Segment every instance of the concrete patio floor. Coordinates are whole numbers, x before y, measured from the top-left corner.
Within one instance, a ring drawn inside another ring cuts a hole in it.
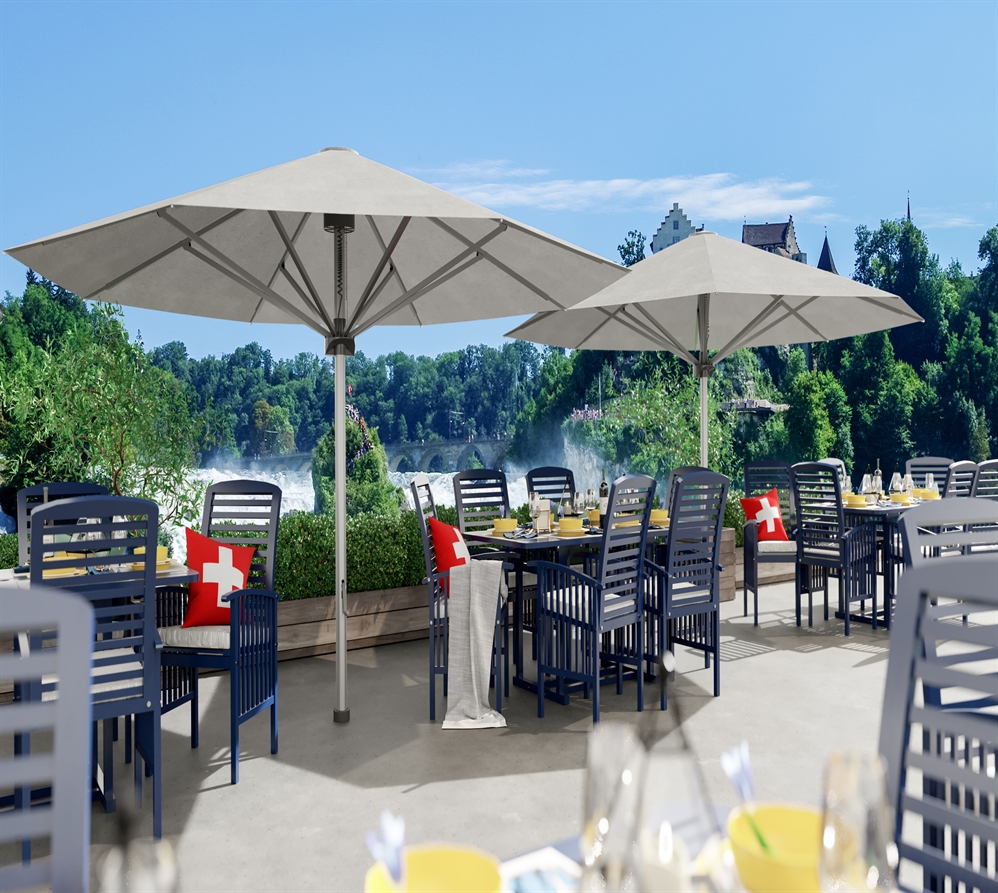
[[[228,679],[219,675],[202,681],[200,748],[190,749],[188,708],[169,714],[163,721],[163,835],[176,846],[183,890],[360,890],[371,861],[363,840],[384,807],[404,816],[409,842],[438,840],[470,843],[507,858],[579,832],[587,732],[592,728],[590,703],[577,696],[567,708],[549,702],[544,720],[536,718],[536,697],[516,689],[504,706],[508,729],[448,732],[428,720],[427,647],[423,640],[349,653],[351,723],[338,726],[332,723],[336,657],[302,659],[280,664],[280,753],[270,755],[267,717],[258,717],[243,726],[241,779],[237,787],[229,784]],[[760,627],[742,617],[741,597],[722,606],[721,697],[711,696],[712,675],[701,658],[680,648],[675,684],[688,737],[699,758],[713,803],[726,810],[736,799],[719,766],[719,753],[745,737],[751,745],[758,798],[818,803],[824,761],[835,749],[876,750],[889,643],[887,631],[854,624],[851,638],[843,636],[841,621],[816,621],[813,628],[795,626],[792,583],[765,586],[760,599]],[[636,714],[634,682],[619,697],[611,686],[603,688],[603,721],[654,722],[659,737],[671,730],[675,710],[658,711],[656,687],[648,687],[646,714]],[[94,863],[114,837],[116,819],[95,806],[92,826]],[[131,802],[132,793],[119,742],[117,756],[120,802]],[[142,826],[151,834],[150,794],[147,786]]]

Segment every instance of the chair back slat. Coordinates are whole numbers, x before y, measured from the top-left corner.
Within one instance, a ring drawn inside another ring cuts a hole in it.
[[[905,565],[909,568],[920,566],[929,559],[967,555],[998,548],[998,503],[991,500],[969,499],[928,501],[907,510],[900,518],[898,524],[900,530]]]
[[[536,491],[541,499],[547,499],[561,503],[567,491],[570,501],[575,493],[575,481],[574,474],[570,469],[552,466],[533,468],[526,476],[526,484],[528,493]]]
[[[641,587],[647,533],[656,484],[653,478],[645,475],[628,475],[619,478],[611,485],[596,577],[602,587],[603,621],[621,622],[624,618],[636,616],[643,610],[643,595]]]
[[[31,514],[36,507],[54,500],[94,495],[107,495],[107,488],[96,484],[73,482],[53,482],[44,484],[39,484],[19,490],[17,494],[17,513],[19,565],[29,564]]]
[[[273,590],[277,540],[282,494],[281,488],[273,484],[252,480],[223,481],[212,485],[206,491],[202,523],[202,534],[227,544],[255,546],[256,550],[251,566],[248,581],[249,586]]]
[[[454,475],[453,482],[458,524],[462,534],[491,529],[497,516],[510,517],[510,510],[506,477],[502,471],[480,469],[463,471]]]
[[[699,466],[682,466],[672,469],[668,482],[667,499],[666,505],[671,506],[677,479],[692,472],[708,471],[709,469]]]
[[[780,511],[784,525],[788,527],[793,525],[795,514],[792,494],[791,473],[789,463],[774,461],[753,461],[745,464],[744,477],[745,496],[758,496],[766,494],[775,488],[778,494]]]
[[[30,788],[51,785],[53,802],[50,808],[16,806],[3,813],[2,842],[49,837],[51,858],[0,866],[0,888],[6,891],[28,887],[50,887],[54,890],[89,890],[91,792],[90,785],[92,708],[88,690],[94,624],[92,606],[72,592],[41,588],[26,592],[4,592],[0,614],[0,632],[26,643],[46,641],[45,649],[22,648],[19,655],[5,656],[0,663],[0,681],[16,683],[21,699],[0,706],[0,723],[4,735],[25,741],[31,733],[51,731],[51,752],[39,747],[10,748],[16,755],[0,761],[0,773],[4,786],[20,789],[22,802],[31,800]],[[40,700],[41,674],[29,680],[24,671],[43,656],[55,681],[45,702]]]
[[[840,479],[836,468],[823,463],[797,463],[791,469],[799,548],[803,553],[818,552],[827,558],[833,552],[836,556],[841,548],[841,539],[844,533],[844,514]]]
[[[989,849],[998,836],[994,802],[994,767],[998,749],[998,674],[994,671],[998,639],[998,553],[961,558],[957,574],[949,561],[930,562],[907,571],[901,579],[884,695],[879,749],[887,765],[889,800],[895,812],[895,833],[901,861],[899,873],[918,889],[996,889]],[[922,827],[917,835],[902,834],[902,827]]]
[[[676,480],[670,511],[669,535],[667,540],[664,568],[671,578],[671,604],[677,606],[694,602],[719,600],[718,569],[724,513],[730,481],[725,475],[708,471],[693,471]]]
[[[978,472],[971,495],[998,501],[998,458],[980,463],[978,467]]]
[[[924,488],[926,473],[932,473],[935,481],[940,487],[944,488],[948,470],[953,461],[949,458],[934,456],[923,456],[910,459],[906,461],[906,474],[911,475],[916,488]]]
[[[429,480],[426,474],[420,473],[415,476],[410,485],[424,550],[424,556],[427,578],[436,572],[436,561],[432,537],[429,532],[428,521],[430,517],[437,519],[436,507]]]
[[[942,494],[943,498],[963,498],[971,496],[975,485],[978,471],[978,464],[970,461],[953,462],[949,467],[945,480],[945,486]]]

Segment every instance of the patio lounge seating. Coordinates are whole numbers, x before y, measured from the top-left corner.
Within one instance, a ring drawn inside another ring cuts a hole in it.
[[[782,462],[768,461],[746,462],[744,480],[745,496],[757,496],[765,494],[776,488],[779,498],[781,519],[789,538],[787,542],[769,540],[760,542],[758,538],[758,521],[747,518],[743,529],[744,537],[744,581],[743,585],[744,601],[744,616],[748,615],[748,592],[752,591],[754,604],[754,625],[758,625],[758,611],[759,563],[797,563],[797,546],[794,536],[794,517],[790,465]]]
[[[641,475],[621,477],[611,485],[599,557],[592,577],[579,569],[550,561],[532,563],[538,578],[536,637],[538,716],[543,718],[548,675],[560,696],[581,688],[585,697],[592,696],[593,721],[599,723],[601,682],[616,680],[618,694],[622,693],[624,666],[632,667],[637,679],[637,710],[643,710],[644,690],[644,576],[643,559],[655,485],[654,479]]]
[[[231,592],[221,599],[230,605],[230,625],[182,627],[189,595],[185,587],[161,587],[157,593],[157,624],[164,643],[161,694],[163,713],[186,703],[191,705],[191,747],[198,747],[198,669],[228,670],[230,678],[230,761],[232,785],[239,781],[239,725],[270,707],[271,754],[278,752],[277,606],[280,596],[273,590],[277,535],[282,493],[278,486],[257,481],[241,480],[213,484],[206,492],[201,534],[227,544],[256,546],[248,581],[250,588]]]
[[[17,741],[29,740],[30,733],[52,733],[52,751],[33,753],[22,745],[13,758],[2,760],[3,785],[20,791],[16,809],[3,811],[3,843],[21,841],[21,863],[0,866],[0,889],[5,891],[26,888],[50,887],[57,891],[87,890],[90,874],[90,822],[91,812],[90,767],[91,719],[90,670],[94,637],[94,608],[90,602],[70,591],[60,591],[4,592],[0,614],[0,629],[5,634],[23,635],[26,641],[46,639],[46,649],[4,656],[0,664],[0,679],[40,695],[44,676],[55,678],[45,703],[27,703],[25,699],[0,705],[0,721],[5,735],[12,733]],[[45,782],[52,792],[52,803],[48,807],[24,809],[30,798],[30,786]],[[50,840],[50,858],[31,862],[31,838]]]
[[[39,506],[54,500],[95,495],[107,495],[107,488],[96,484],[72,482],[53,482],[44,484],[39,484],[19,490],[17,494],[18,560],[19,565],[28,565],[30,552],[30,539],[31,517],[33,510]]]
[[[730,480],[725,476],[712,471],[690,472],[677,480],[670,510],[670,524],[663,567],[645,560],[647,577],[645,614],[646,622],[646,658],[653,666],[666,649],[674,651],[677,644],[703,652],[706,668],[714,659],[714,697],[720,694],[719,614],[720,610],[720,547],[725,507]],[[661,710],[667,709],[665,686],[661,690]]]
[[[994,803],[994,762],[998,753],[998,674],[993,670],[998,653],[998,588],[998,553],[962,558],[956,566],[946,561],[928,562],[907,572],[901,579],[898,609],[891,640],[879,748],[887,766],[888,794],[894,815],[901,890],[964,890],[996,891],[993,843],[998,837]]]
[[[448,695],[448,596],[443,584],[450,571],[438,572],[433,542],[428,527],[428,517],[438,517],[428,478],[425,474],[417,474],[411,483],[411,490],[418,517],[423,546],[426,575],[423,582],[427,585],[429,614],[429,644],[430,720],[434,722],[436,711],[436,676],[443,676],[443,696]],[[496,634],[492,657],[492,677],[496,692],[496,711],[502,713],[502,692],[499,680],[502,676],[499,665],[503,657],[508,655],[508,613],[505,605],[497,605]],[[503,560],[503,552],[486,552],[473,556],[480,560]],[[509,695],[509,671],[508,658],[505,662],[505,694]]]
[[[907,460],[905,465],[906,473],[912,476],[915,488],[924,488],[926,473],[932,473],[941,493],[944,491],[945,483],[949,467],[954,462],[950,458],[931,456],[923,456]]]
[[[123,497],[87,496],[55,501],[33,509],[30,581],[32,588],[68,587],[92,602],[95,620],[91,682],[92,716],[95,723],[103,721],[103,766],[96,751],[97,727],[93,725],[93,775],[95,792],[109,813],[115,810],[112,720],[134,716],[134,767],[137,805],[141,805],[143,760],[147,763],[153,786],[153,826],[155,838],[161,837],[161,757],[159,684],[161,643],[154,624],[155,563],[159,507],[151,501]],[[114,573],[87,573],[89,569],[126,559],[131,569]],[[58,686],[57,679],[43,677],[40,695],[44,702]],[[53,536],[52,528],[58,528],[59,535],[78,536],[82,543],[45,542]],[[145,554],[110,556],[109,550],[132,550],[145,546]],[[86,551],[67,551],[66,546],[79,548],[85,543]],[[59,551],[65,554],[45,560]]]
[[[808,625],[813,626],[813,589],[820,583],[824,596],[824,618],[828,620],[828,573],[837,577],[845,635],[850,635],[851,610],[853,602],[860,601],[862,610],[867,599],[872,600],[871,624],[877,628],[877,523],[868,522],[846,530],[845,525],[840,480],[835,467],[820,463],[798,463],[791,468],[797,526],[797,567],[795,589],[797,626],[801,626],[801,595],[806,590],[808,594]],[[884,619],[889,629],[891,606],[885,600]]]

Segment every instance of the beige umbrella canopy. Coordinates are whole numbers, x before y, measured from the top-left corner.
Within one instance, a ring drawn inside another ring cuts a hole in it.
[[[707,381],[716,363],[741,347],[833,340],[923,320],[898,296],[807,266],[709,232],[700,232],[630,267],[630,274],[566,311],[544,310],[511,332],[507,336],[574,349],[631,350],[669,350],[689,362],[701,381],[701,465],[707,466]]]
[[[245,322],[301,323],[324,335],[327,354],[335,355],[335,480],[345,480],[345,357],[354,352],[354,338],[377,324],[416,325],[485,319],[567,308],[627,274],[619,265],[345,149],[336,148],[11,248],[4,252],[84,298],[99,298],[125,305]],[[345,487],[336,486],[337,651],[346,653],[346,610]],[[337,660],[337,721],[347,721],[346,660]]]

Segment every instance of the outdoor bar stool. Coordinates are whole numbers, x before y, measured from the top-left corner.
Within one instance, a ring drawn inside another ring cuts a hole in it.
[[[745,497],[760,496],[777,489],[781,519],[789,538],[787,542],[771,540],[760,542],[758,538],[758,520],[747,518],[743,529],[744,546],[743,617],[748,615],[748,592],[752,591],[754,604],[754,625],[758,626],[758,607],[759,563],[795,564],[797,560],[797,546],[794,536],[794,516],[790,465],[784,462],[770,461],[746,462],[744,474]]]
[[[134,771],[137,806],[141,807],[143,759],[152,778],[154,835],[161,838],[161,800],[162,772],[159,687],[161,643],[155,627],[155,566],[159,510],[154,502],[126,497],[89,496],[57,500],[33,509],[30,587],[71,589],[92,602],[95,620],[91,677],[93,778],[95,794],[109,813],[115,810],[112,720],[121,717],[134,717]],[[52,697],[59,681],[43,677],[40,696],[43,701]],[[98,723],[103,722],[102,764],[98,756]],[[110,563],[117,564],[117,573],[100,572]],[[54,541],[65,536],[74,538],[72,542]],[[145,554],[131,554],[141,546]]]
[[[224,544],[256,547],[248,578],[249,587],[221,596],[230,608],[229,625],[182,627],[188,604],[187,587],[161,587],[157,592],[156,612],[157,624],[164,643],[161,696],[163,713],[189,702],[191,713],[191,748],[199,746],[198,681],[199,669],[228,670],[230,686],[230,776],[232,785],[239,781],[239,725],[270,708],[271,754],[278,753],[277,603],[281,597],[273,590],[277,538],[282,492],[278,486],[249,479],[214,483],[206,492],[201,533]]]
[[[720,694],[719,614],[720,610],[720,574],[723,569],[719,563],[724,513],[730,481],[725,475],[701,470],[677,479],[670,510],[670,523],[664,562],[660,565],[645,561],[647,584],[645,589],[646,659],[650,667],[658,667],[660,657],[667,649],[674,652],[676,644],[704,652],[705,668],[714,660],[714,697]],[[661,690],[661,710],[667,709],[665,686]]]
[[[593,722],[600,722],[600,685],[616,681],[618,695],[622,693],[625,668],[637,678],[637,711],[644,710],[644,553],[656,482],[646,475],[621,476],[611,485],[597,571],[592,577],[571,566],[549,561],[532,562],[538,577],[537,614],[537,679],[538,717],[543,717],[550,676],[554,693],[561,697],[575,690],[592,697]]]
[[[859,600],[861,612],[865,610],[865,600],[872,600],[872,613],[868,619],[875,630],[877,623],[877,522],[870,521],[846,530],[839,475],[834,467],[820,463],[799,463],[791,467],[797,527],[797,560],[795,592],[797,626],[801,626],[801,597],[806,588],[808,595],[808,625],[813,626],[813,592],[818,584],[822,587],[824,598],[824,618],[828,620],[828,575],[832,573],[839,580],[839,600],[845,635],[850,635],[851,620],[865,621],[866,617],[852,615],[852,604]],[[890,628],[891,606],[885,597],[884,612],[885,625]]]
[[[943,498],[964,498],[972,495],[979,469],[977,463],[968,460],[950,464],[946,477],[944,490],[942,494]]]
[[[995,805],[994,763],[998,755],[998,676],[993,668],[998,654],[998,587],[998,552],[945,561],[929,561],[908,571],[901,580],[898,610],[892,632],[878,748],[887,766],[888,797],[895,824],[891,830],[899,855],[898,887],[903,890],[996,891],[993,842],[998,839]]]
[[[96,484],[81,482],[50,482],[20,489],[17,494],[18,563],[24,566],[29,565],[31,516],[35,508],[55,500],[85,496],[100,495],[106,496],[108,492],[106,487]]]
[[[444,584],[450,571],[438,572],[433,540],[429,530],[428,518],[437,518],[435,503],[427,476],[421,473],[416,475],[410,485],[421,533],[426,571],[426,577],[423,582],[427,585],[429,614],[429,677],[430,687],[429,704],[430,720],[435,721],[436,689],[436,676],[443,676],[443,697],[448,695],[448,642],[449,630],[448,597]],[[505,687],[505,695],[509,697],[508,614],[503,604],[497,606],[496,631],[493,648],[491,673],[496,692],[496,711],[502,713],[503,683]],[[505,554],[498,552],[474,555],[475,560],[503,560]]]
[[[925,487],[925,478],[927,473],[932,473],[937,484],[944,491],[946,478],[949,467],[954,462],[950,458],[931,456],[923,456],[907,460],[905,466],[906,474],[911,475],[915,487],[921,489]]]
[[[998,500],[998,458],[979,463],[977,475],[971,495],[977,497]]]

